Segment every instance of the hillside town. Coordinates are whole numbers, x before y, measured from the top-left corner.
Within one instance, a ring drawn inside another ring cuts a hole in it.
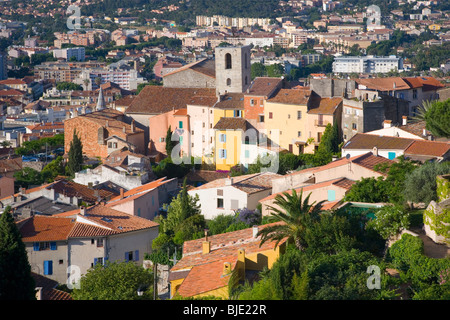
[[[450,10],[444,1],[396,1],[395,8],[349,4],[344,1],[306,0],[278,1],[270,16],[255,17],[199,14],[185,19],[186,12],[197,6],[196,1],[172,1],[105,8],[101,14],[98,1],[87,1],[81,8],[61,1],[0,2],[0,257],[14,256],[17,266],[1,258],[0,299],[14,300],[449,300],[450,296]],[[13,228],[22,253],[9,248]],[[133,276],[119,285],[110,279],[123,279],[127,273]],[[378,268],[378,278],[369,278],[373,267]]]

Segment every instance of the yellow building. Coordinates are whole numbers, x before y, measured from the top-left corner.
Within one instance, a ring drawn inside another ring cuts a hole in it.
[[[214,127],[214,139],[215,143],[214,154],[214,159],[216,166],[216,170],[225,170],[229,171],[232,167],[240,163],[241,157],[241,149],[242,145],[245,141],[246,132],[250,127],[249,123],[244,118],[225,117],[221,117]]]
[[[170,271],[169,277],[171,298],[176,296],[196,298],[208,296],[212,296],[229,299],[229,287],[238,282],[246,281],[246,275],[253,271],[261,271],[265,268],[271,268],[273,264],[285,250],[287,239],[282,240],[276,248],[274,241],[269,241],[260,246],[260,237],[256,237],[257,232],[270,224],[212,236],[185,242],[183,246],[183,257]]]
[[[310,90],[302,89],[280,89],[278,93],[272,98],[267,100],[265,105],[264,112],[266,134],[273,146],[277,146],[297,155],[303,153],[304,146],[307,142],[306,126],[308,107],[312,93]]]
[[[213,126],[216,125],[219,120],[223,117],[232,118],[230,117],[240,118],[244,118],[244,93],[227,93],[220,96],[220,100],[214,106],[213,111],[214,115],[214,119]]]
[[[429,29],[433,31],[439,31],[441,29],[441,25],[437,24],[432,24],[428,26]]]

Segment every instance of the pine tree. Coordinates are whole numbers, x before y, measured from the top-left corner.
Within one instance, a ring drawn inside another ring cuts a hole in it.
[[[77,134],[76,130],[74,130],[73,134],[73,138],[70,144],[70,148],[68,154],[68,159],[67,172],[70,176],[74,176],[76,172],[80,171],[82,167],[83,160],[82,149],[83,148],[82,143],[80,139]]]
[[[26,250],[20,233],[15,223],[10,210],[9,205],[0,216],[0,300],[35,300],[35,283],[31,273],[31,268],[28,259]]]
[[[171,126],[168,127],[170,128],[168,128],[165,140],[166,144],[166,151],[167,155],[170,159],[171,156],[171,153],[174,146],[174,142],[172,140],[172,135]]]

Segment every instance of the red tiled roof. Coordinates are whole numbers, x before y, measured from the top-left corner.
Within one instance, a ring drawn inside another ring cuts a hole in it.
[[[67,240],[71,231],[75,225],[75,221],[71,219],[67,218],[62,218],[51,216],[42,216],[36,215],[25,220],[20,221],[18,224],[19,229],[22,236],[22,240],[25,242],[39,242],[56,241]]]
[[[328,186],[335,185],[335,186],[349,190],[354,183],[355,182],[351,180],[346,178],[337,178],[339,179],[335,179],[309,185],[297,188],[295,188],[295,190],[298,194],[302,189],[305,197],[309,194],[309,192],[319,188],[327,187]],[[262,202],[274,199],[277,195],[281,195],[286,192],[286,193],[290,194],[292,193],[292,189],[273,194],[270,195],[260,200],[260,202]]]
[[[423,140],[416,140],[404,151],[405,155],[421,155],[441,157],[450,151],[450,143],[433,141]]]
[[[311,96],[311,91],[309,90],[284,89],[283,89],[280,89],[275,96],[267,100],[268,102],[275,103],[291,104],[300,105],[307,105],[309,100]]]
[[[270,97],[274,92],[280,85],[280,84],[283,80],[281,78],[267,77],[259,77],[255,78],[248,90],[248,92],[244,95]]]
[[[320,98],[320,97],[316,99],[313,99],[313,105],[308,111],[309,114],[334,114],[336,111],[339,105],[342,103],[343,99],[341,98],[336,97],[328,98]]]
[[[357,133],[348,141],[344,144],[343,149],[368,149],[372,150],[376,146],[379,150],[386,149],[399,149],[403,150],[407,148],[415,139],[396,137],[376,135],[377,134],[371,134]]]

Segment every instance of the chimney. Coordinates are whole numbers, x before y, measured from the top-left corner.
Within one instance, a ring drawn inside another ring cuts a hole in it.
[[[120,188],[120,199],[123,199],[124,197],[124,189],[122,188]]]
[[[225,185],[227,186],[231,186],[233,183],[233,177],[228,176],[225,180]]]
[[[208,241],[208,231],[209,230],[205,229],[205,239],[202,244],[202,252],[203,254],[207,254],[210,253],[211,249],[211,243],[212,242]]]
[[[126,128],[127,127],[123,126],[123,133],[126,133]]]
[[[86,214],[86,208],[83,206],[81,206],[80,209],[80,214],[83,216],[87,215]]]
[[[231,273],[231,263],[227,262],[224,262],[223,269],[223,275],[227,275]]]
[[[427,135],[427,133],[425,128],[423,128],[423,133],[422,134],[425,138]]]
[[[109,126],[109,122],[110,121],[106,120],[106,125],[105,125],[107,129]]]
[[[384,120],[383,123],[383,128],[388,128],[392,126],[392,121],[390,120]]]
[[[40,287],[36,287],[36,300],[42,300],[42,289],[44,288]]]
[[[378,156],[378,150],[376,146],[374,147],[373,148],[372,153],[374,156]]]
[[[404,127],[407,123],[407,116],[402,116],[402,124]]]
[[[258,227],[259,226],[255,225],[252,227],[253,237],[254,238],[256,238],[258,233]]]

